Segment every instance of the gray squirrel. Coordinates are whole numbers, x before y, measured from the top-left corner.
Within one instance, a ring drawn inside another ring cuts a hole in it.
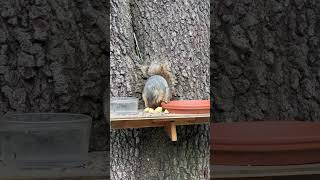
[[[152,108],[156,108],[160,106],[162,102],[169,102],[172,97],[172,95],[175,95],[174,89],[175,81],[175,77],[173,73],[171,71],[166,61],[161,62],[153,61],[149,67],[147,66],[139,66],[141,69],[144,75],[148,75],[149,77],[146,82],[142,93],[142,97],[144,101],[145,105],[145,107]],[[134,41],[135,39],[136,52],[140,60],[141,59],[142,59],[138,42],[135,33],[133,33]]]
[[[150,66],[145,69],[146,73],[149,77],[145,83],[142,95],[145,105],[145,107],[154,108],[161,106],[161,103],[164,102],[166,103],[170,101],[175,92],[174,93],[175,78],[174,74],[171,71],[168,65],[165,63],[153,62]]]

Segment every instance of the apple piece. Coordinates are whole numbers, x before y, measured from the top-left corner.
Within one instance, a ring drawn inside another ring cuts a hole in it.
[[[150,108],[148,107],[144,109],[144,112],[149,112]]]

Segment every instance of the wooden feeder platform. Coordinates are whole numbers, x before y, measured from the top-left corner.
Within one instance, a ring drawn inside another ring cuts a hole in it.
[[[100,152],[89,152],[88,162],[82,166],[76,167],[65,168],[61,168],[55,167],[57,168],[39,169],[18,169],[20,168],[15,169],[7,167],[4,162],[0,161],[0,179],[3,180],[105,180],[110,179],[110,175],[109,170],[110,169],[109,162],[109,151],[102,151]]]
[[[130,115],[116,116],[111,115],[111,128],[115,129],[136,128],[160,127],[164,127],[168,135],[172,141],[177,141],[177,137],[176,126],[186,125],[203,124],[209,124],[210,114],[176,114],[168,113],[170,114],[161,113],[157,114],[147,113],[142,112],[144,111],[139,111],[139,113],[134,115]]]

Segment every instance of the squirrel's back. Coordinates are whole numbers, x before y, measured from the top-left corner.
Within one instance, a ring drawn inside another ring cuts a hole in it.
[[[152,77],[149,77],[144,87],[142,96],[145,103],[145,106],[148,107],[155,108],[160,106],[162,102],[169,102],[172,96],[171,92],[172,94],[171,88],[173,88],[174,82],[174,76],[171,72],[169,68],[166,64],[160,64],[154,63],[149,67],[148,72],[148,74]]]
[[[160,106],[161,102],[167,102],[170,100],[171,96],[171,94],[170,89],[167,82],[162,76],[158,75],[154,75],[149,78],[145,84],[143,92],[143,98],[145,102],[145,106],[148,107],[155,108]]]

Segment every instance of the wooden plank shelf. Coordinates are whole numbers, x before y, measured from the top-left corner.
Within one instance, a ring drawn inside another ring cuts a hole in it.
[[[176,126],[186,125],[201,124],[209,123],[210,115],[211,114],[173,114],[169,113],[169,114],[162,113],[156,114],[144,113],[143,111],[139,111],[139,113],[135,115],[117,116],[115,116],[111,115],[111,128],[115,129],[136,128],[160,127],[164,127],[168,135],[172,141],[177,141],[177,137]]]
[[[276,166],[231,166],[215,165],[211,165],[210,172],[210,178],[213,179],[243,178],[266,177],[290,176],[301,175],[309,175],[320,174],[320,164],[307,164],[303,165],[298,165]]]

